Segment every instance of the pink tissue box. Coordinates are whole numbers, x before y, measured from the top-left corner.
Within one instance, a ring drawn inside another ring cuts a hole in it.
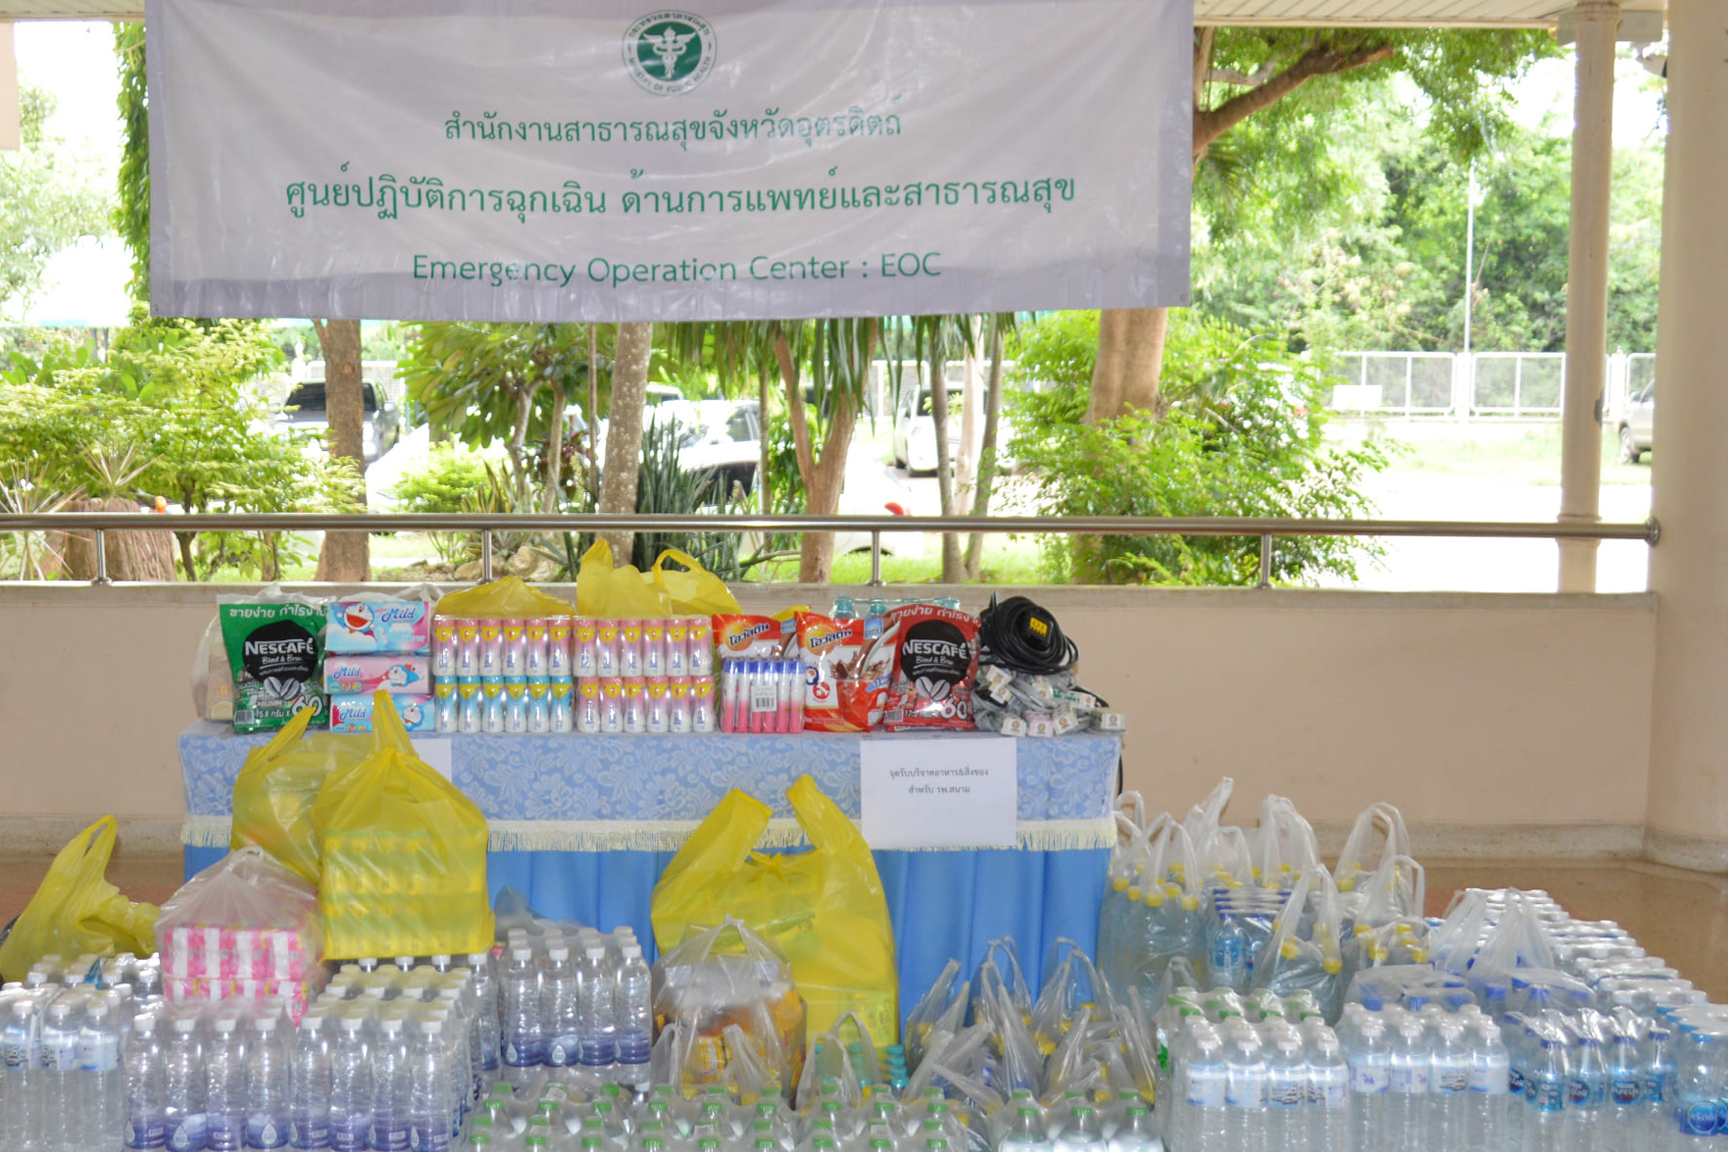
[[[424,656],[350,655],[331,653],[326,656],[324,666],[324,689],[329,694],[368,693],[383,689],[394,694],[430,695],[432,683],[429,658]]]

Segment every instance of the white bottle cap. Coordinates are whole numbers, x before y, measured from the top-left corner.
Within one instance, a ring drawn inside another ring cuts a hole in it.
[[[528,961],[532,959],[533,955],[533,949],[525,947],[517,947],[512,952],[512,959],[515,961]]]
[[[238,1025],[238,1018],[231,1016],[217,1016],[213,1022],[213,1030],[220,1035],[234,1032]]]
[[[420,1030],[423,1035],[436,1036],[441,1034],[443,1029],[443,1021],[438,1019],[428,1018],[421,1021],[420,1026]]]
[[[87,1020],[98,1021],[103,1019],[108,1015],[109,1007],[104,1000],[95,1000],[90,1003],[86,1010]]]
[[[345,1032],[359,1032],[365,1024],[365,1018],[358,1015],[347,1015],[339,1018],[339,1028]]]
[[[198,1024],[197,1017],[190,1015],[177,1017],[173,1023],[173,1028],[176,1033],[187,1034],[194,1032]]]
[[[268,1033],[274,1031],[277,1023],[277,1018],[273,1015],[261,1015],[254,1020],[254,1029],[259,1032],[264,1033]]]
[[[642,953],[640,945],[632,942],[621,944],[620,951],[622,956],[626,959],[636,959],[641,957]]]
[[[562,945],[548,948],[548,958],[553,961],[564,961],[568,959],[569,955],[568,948]]]
[[[604,959],[606,952],[604,945],[590,944],[586,950],[586,957],[590,960],[600,960]]]
[[[398,1016],[384,1016],[379,1018],[379,1026],[384,1035],[393,1035],[398,1033],[402,1030],[403,1019]]]

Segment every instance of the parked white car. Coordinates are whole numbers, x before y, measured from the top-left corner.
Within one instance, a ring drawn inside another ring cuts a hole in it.
[[[932,390],[927,386],[921,385],[916,388],[908,387],[903,390],[895,416],[892,434],[892,447],[896,466],[905,468],[912,474],[936,472],[937,466],[937,450],[934,418],[932,412]],[[948,425],[949,452],[951,461],[959,451],[962,430],[961,405],[964,389],[950,382],[948,389],[949,418]]]

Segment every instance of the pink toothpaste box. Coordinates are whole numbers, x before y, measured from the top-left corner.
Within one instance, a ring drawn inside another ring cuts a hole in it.
[[[430,649],[432,606],[431,602],[414,600],[382,600],[378,601],[333,601],[328,604],[325,649],[328,653],[355,654],[426,654]]]
[[[381,689],[396,694],[425,695],[432,692],[430,660],[427,656],[401,655],[353,655],[332,653],[326,656],[324,664],[324,689],[331,694],[369,693]]]
[[[330,720],[332,733],[371,733],[373,726],[374,695],[369,693],[335,695],[331,697]],[[411,733],[434,733],[436,728],[434,699],[431,694],[396,694],[391,697],[401,717],[406,730]]]

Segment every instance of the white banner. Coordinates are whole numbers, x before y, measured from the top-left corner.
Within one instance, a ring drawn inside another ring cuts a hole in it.
[[[842,316],[1168,305],[1188,301],[1192,0],[698,0],[676,10],[611,0],[147,0],[152,199],[152,306],[159,315],[576,321]]]

